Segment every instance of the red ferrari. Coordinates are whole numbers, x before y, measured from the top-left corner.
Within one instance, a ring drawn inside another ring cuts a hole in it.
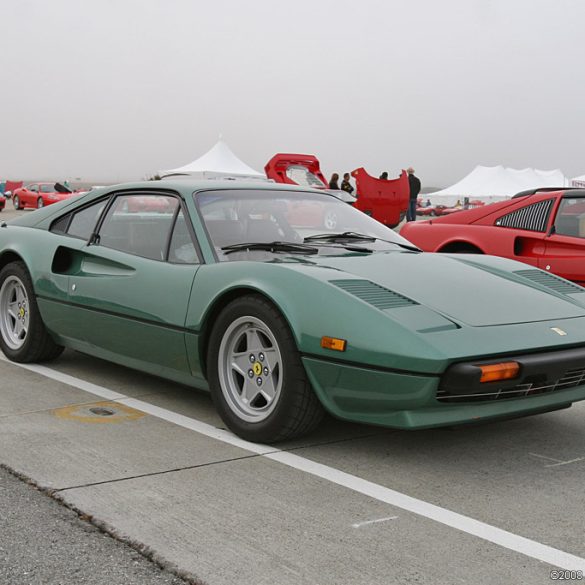
[[[2,194],[0,192],[0,211],[1,211],[5,208],[6,202],[6,197]]]
[[[521,261],[585,286],[585,189],[556,188],[522,192],[508,200],[463,211],[439,218],[406,223],[399,233],[425,251],[433,252],[490,254]]]
[[[15,209],[34,208],[40,208],[69,198],[77,194],[62,185],[58,183],[33,183],[15,190],[12,195],[12,199]]]

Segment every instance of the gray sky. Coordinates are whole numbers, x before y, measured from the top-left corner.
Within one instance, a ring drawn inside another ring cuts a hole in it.
[[[238,156],[259,171],[275,152],[316,153],[326,174],[348,171],[362,165],[373,175],[413,165],[425,185],[445,186],[458,180],[477,164],[562,169],[569,177],[585,173],[585,80],[583,76],[585,5],[583,0],[296,0],[292,3],[273,0],[0,0],[1,43],[0,58],[0,178],[82,178],[96,181],[138,179],[162,169],[179,167],[199,157],[214,145],[220,133]]]

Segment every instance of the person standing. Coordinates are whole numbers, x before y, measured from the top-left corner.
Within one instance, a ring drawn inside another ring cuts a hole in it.
[[[328,185],[329,189],[339,190],[339,183],[338,185],[339,178],[339,174],[337,173],[333,173],[330,180]]]
[[[420,192],[421,188],[421,183],[419,179],[414,175],[415,171],[412,166],[407,169],[408,176],[409,188],[409,203],[408,207],[406,220],[410,222],[416,220],[416,215],[417,197]]]
[[[341,185],[341,190],[343,190],[350,194],[352,194],[354,190],[354,189],[350,182],[350,174],[348,173],[344,173],[343,178]]]
[[[379,177],[379,179],[384,180],[388,180],[388,176],[389,176],[388,172],[385,171],[384,173],[383,171]]]

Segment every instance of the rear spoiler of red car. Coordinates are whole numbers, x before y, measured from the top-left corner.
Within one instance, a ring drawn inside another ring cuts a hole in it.
[[[537,193],[548,192],[566,191],[573,190],[579,190],[579,189],[583,190],[582,188],[572,187],[547,187],[543,188],[539,188],[528,190],[523,191],[516,194],[511,199],[527,196],[533,195]]]

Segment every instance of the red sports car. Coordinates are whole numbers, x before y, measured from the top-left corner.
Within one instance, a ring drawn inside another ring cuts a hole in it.
[[[6,202],[6,197],[2,194],[0,192],[0,211],[1,211],[5,208]]]
[[[66,187],[58,183],[33,183],[15,190],[12,194],[12,199],[15,209],[34,208],[40,208],[69,198],[77,194]]]
[[[435,219],[406,223],[399,233],[425,251],[457,253],[483,253],[514,259],[556,274],[585,287],[585,189],[556,188],[522,192],[508,200],[463,211]],[[559,280],[559,287],[563,286]]]

